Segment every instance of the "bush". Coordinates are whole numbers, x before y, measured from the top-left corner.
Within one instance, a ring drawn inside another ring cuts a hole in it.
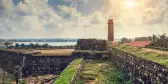
[[[106,72],[105,73],[106,76],[105,77],[103,81],[103,84],[131,84],[131,81],[129,81],[124,78],[124,74],[121,72],[117,72],[117,70],[114,74],[114,72],[111,68],[111,70],[109,70]]]

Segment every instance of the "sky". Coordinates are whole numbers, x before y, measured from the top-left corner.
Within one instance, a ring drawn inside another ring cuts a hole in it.
[[[94,38],[107,39],[107,26],[108,19],[114,19],[114,32],[115,38],[119,38],[126,37],[131,38],[143,36],[149,36],[153,34],[157,34],[168,33],[168,0],[0,0],[0,38]]]

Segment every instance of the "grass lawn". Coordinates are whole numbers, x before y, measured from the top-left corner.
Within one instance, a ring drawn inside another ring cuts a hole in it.
[[[168,48],[159,47],[149,46],[145,47],[147,48],[156,49],[157,50],[168,51]]]
[[[86,61],[85,62],[84,67],[81,72],[79,76],[78,77],[76,84],[129,84],[124,78],[123,74],[116,68],[114,64],[111,63],[113,62],[104,61],[104,62],[102,61],[88,60]]]
[[[75,50],[73,49],[49,49],[47,50],[33,50],[36,52],[41,52],[41,54],[35,55],[33,56],[71,56],[71,53]]]
[[[34,55],[32,56],[70,56],[71,54],[74,50],[75,49],[40,49],[42,50],[38,49],[4,49],[4,51],[8,51],[22,54],[30,54],[38,52],[40,52],[40,54]]]
[[[117,45],[112,47],[122,50],[126,52],[128,52],[137,56],[141,58],[155,62],[163,65],[168,66],[168,55],[164,54],[156,53],[157,52],[146,51],[140,48],[129,46],[123,46]]]
[[[76,73],[76,69],[77,70],[79,66],[82,61],[81,57],[80,59],[76,59],[70,63],[66,69],[61,73],[59,77],[54,83],[55,84],[70,84],[71,80],[72,80]]]

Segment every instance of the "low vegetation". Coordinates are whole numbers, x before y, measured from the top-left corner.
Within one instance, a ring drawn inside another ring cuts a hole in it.
[[[61,73],[59,77],[54,83],[55,84],[70,84],[72,79],[73,79],[75,75],[78,68],[82,61],[82,58],[77,58],[79,59],[76,59],[70,63],[67,67],[68,68],[64,68],[66,69]]]
[[[47,44],[48,43],[43,44],[35,43],[36,44],[30,43],[27,45],[23,43],[21,44],[16,43],[14,46],[10,45],[11,46],[7,46],[7,48],[12,49],[68,49],[66,48],[74,49],[75,47],[75,45],[71,45],[61,46],[55,46]],[[9,45],[9,44],[8,43],[8,45]]]
[[[119,44],[130,43],[132,40],[125,37],[124,38],[120,38],[122,39],[119,41]]]
[[[151,46],[147,45],[149,46],[146,46],[146,48],[155,49],[157,50],[168,51],[168,48],[161,47],[157,47]]]
[[[115,45],[117,46],[112,46],[123,51],[128,52],[137,56],[144,59],[156,62],[157,63],[167,66],[168,66],[168,55],[164,54],[160,54],[155,52],[146,51],[140,48],[129,46],[125,46]]]
[[[162,34],[164,35],[160,35],[156,36],[158,35],[153,35],[152,38],[153,38],[151,44],[147,46],[149,46],[153,48],[160,48],[160,49],[164,48],[168,48],[168,36],[165,35],[167,34]]]
[[[168,50],[168,36],[165,34],[161,34],[163,35],[154,35],[146,37],[135,37],[134,40],[133,40],[126,38],[122,38],[118,43],[120,44],[129,43],[133,41],[150,41],[151,43],[145,47],[150,48],[162,50]]]
[[[27,49],[34,48],[32,49],[41,48],[50,48],[51,46],[46,43],[46,44],[41,45],[37,43],[35,44],[31,43],[28,45],[23,44],[25,43],[20,44],[16,43],[15,46],[11,47],[12,48],[18,48],[23,49]]]
[[[10,74],[5,72],[5,75],[3,71],[0,71],[0,84],[3,84],[3,82],[4,80],[4,84],[11,84],[15,84],[15,77],[14,76]]]
[[[76,84],[131,84],[130,82],[125,80],[124,77],[123,73],[118,70],[114,64],[111,63],[113,62],[104,61],[100,61],[86,60],[83,68],[79,76],[78,77]]]

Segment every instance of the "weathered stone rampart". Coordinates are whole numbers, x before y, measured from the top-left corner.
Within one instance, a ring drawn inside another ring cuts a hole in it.
[[[75,58],[72,56],[33,56],[35,57],[31,56],[30,57],[26,57],[25,65],[23,69],[24,69],[23,72],[27,75],[34,74],[32,75],[45,74],[59,74],[71,61]]]
[[[15,75],[15,68],[18,67],[19,67],[19,72],[16,73],[22,74],[22,76],[34,75],[43,74],[59,74],[72,60],[76,58],[76,56],[33,56],[30,54],[22,54],[14,52],[7,51],[1,50],[0,51],[0,68],[1,68],[6,71]]]
[[[89,39],[80,39],[77,41],[76,50],[98,50],[102,51],[103,49],[103,51],[107,49],[107,41],[105,40]]]
[[[132,54],[119,50],[115,48],[112,48],[111,52],[110,53],[110,57],[109,57],[112,62],[113,62],[124,72],[127,79],[131,79],[133,83],[134,84],[168,84],[168,67],[165,66],[160,64],[156,63],[155,62],[140,58]]]
[[[16,53],[5,51],[0,50],[0,68],[3,68],[1,69],[8,71],[6,72],[14,73],[14,69],[19,66],[20,68],[22,66],[23,62],[22,58],[23,60],[23,55],[18,54]]]

